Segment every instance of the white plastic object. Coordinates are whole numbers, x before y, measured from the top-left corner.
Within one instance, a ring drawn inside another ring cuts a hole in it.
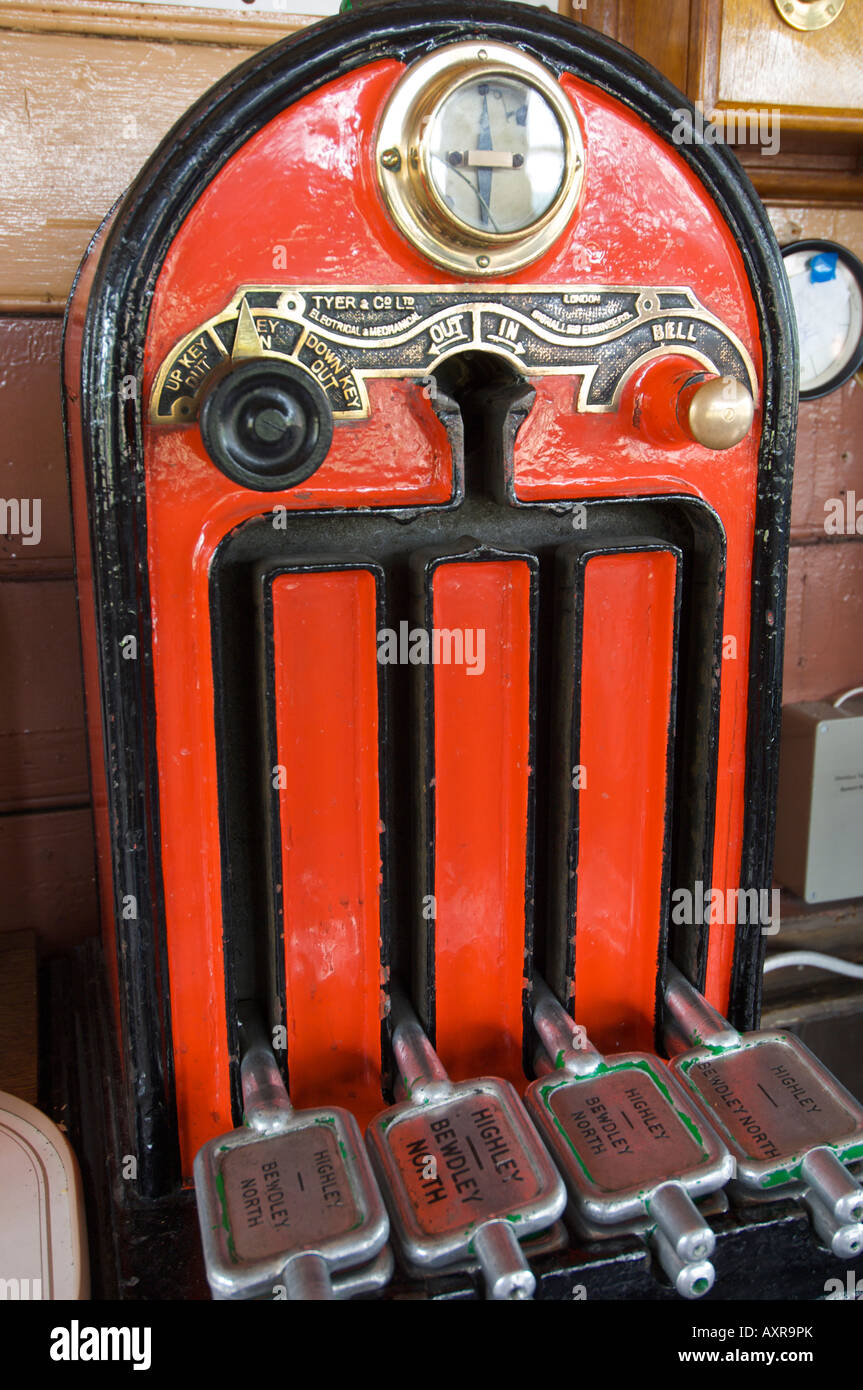
[[[0,1300],[80,1300],[89,1297],[89,1270],[81,1180],[76,1157],[60,1129],[38,1109],[12,1095],[0,1092]]]

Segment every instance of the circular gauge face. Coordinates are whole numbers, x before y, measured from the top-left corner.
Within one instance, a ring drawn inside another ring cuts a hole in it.
[[[432,189],[445,209],[461,222],[476,231],[497,235],[525,231],[546,215],[560,194],[566,170],[566,137],[559,118],[543,95],[528,83],[504,76],[482,77],[469,78],[440,102],[427,135],[428,172]]]
[[[508,273],[538,258],[558,239],[573,214],[583,182],[584,147],[575,110],[554,76],[536,60],[505,44],[471,42],[448,45],[408,68],[392,93],[379,125],[376,150],[379,183],[389,214],[407,239],[431,261],[465,275]]]
[[[842,386],[863,365],[863,266],[854,255],[836,243],[817,238],[787,245],[782,252],[792,294],[797,322],[800,353],[800,394],[802,399],[814,399]]]

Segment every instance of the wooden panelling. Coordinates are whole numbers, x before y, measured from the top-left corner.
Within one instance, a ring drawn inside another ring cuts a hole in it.
[[[844,205],[858,209],[863,202],[863,152],[853,145],[841,150],[825,151],[822,141],[820,150],[803,147],[803,142],[782,135],[780,131],[781,149],[768,158],[757,145],[737,145],[734,151],[763,201],[797,206],[802,202],[813,204]]]
[[[824,539],[825,521],[836,513],[835,503],[838,498],[853,508],[855,500],[863,503],[863,388],[852,380],[839,390],[818,400],[801,403],[798,420],[798,442],[792,505],[791,531],[792,541]],[[861,514],[861,541],[863,545],[863,514]],[[863,630],[859,639],[863,647]]]
[[[690,95],[703,101],[707,112],[780,107],[782,124],[787,130],[821,131],[825,133],[863,134],[863,39],[858,6],[851,1],[832,25],[808,34],[792,29],[779,15],[772,0],[693,0],[694,49],[692,53]]]
[[[87,809],[0,816],[0,931],[28,930],[36,932],[43,946],[49,950],[64,949],[96,933],[98,925],[91,812]]]
[[[25,309],[61,312],[78,263],[94,231],[170,127],[201,94],[249,54],[240,48],[111,39],[0,30],[0,119],[3,129],[3,154],[0,163],[0,309]]]
[[[0,578],[72,576],[72,545],[70,507],[64,446],[60,386],[61,320],[0,317],[0,539]],[[26,540],[20,535],[21,500],[28,501],[32,521],[34,504],[38,502],[39,529]],[[16,534],[14,513],[2,508],[2,502],[18,505],[19,529]]]
[[[739,96],[725,103],[718,98],[721,64],[729,59],[725,48],[763,50],[765,13],[769,23],[787,29],[772,9],[772,0],[747,0],[725,9],[735,11],[735,39],[729,39],[721,0],[669,0],[659,9],[654,0],[589,0],[583,4],[570,0],[572,18],[613,38],[646,59],[692,99],[701,103],[706,117],[733,112],[742,123],[738,135],[724,124],[721,135],[733,146],[761,197],[780,201],[805,199],[863,204],[863,161],[859,138],[863,133],[863,111],[851,121],[844,133],[830,131],[835,147],[825,150],[821,123],[814,135],[807,115],[803,122],[785,94],[781,103],[760,98],[752,106]],[[860,37],[854,29],[850,42],[840,45],[844,67],[858,83]],[[771,108],[781,104],[778,150],[774,144],[771,125],[759,134],[758,108]],[[794,99],[808,108],[811,88],[803,84]],[[798,36],[811,46],[818,36]]]
[[[825,541],[815,544],[793,546],[790,555],[783,701],[789,703],[822,698],[863,683],[863,542],[849,540]]]
[[[657,8],[653,0],[631,0],[620,4],[616,37],[620,43],[631,49],[656,67],[677,86],[682,90],[686,88],[690,11],[690,0],[665,0],[662,6],[662,23],[657,23]]]
[[[682,90],[686,90],[689,44],[690,0],[665,0],[661,7],[661,21],[655,0],[588,0],[584,5],[570,4],[571,18],[613,38],[651,63]]]
[[[0,1091],[12,1094],[33,1105],[37,1104],[38,1074],[37,955],[35,933],[24,931],[10,931],[0,935]]]
[[[279,37],[315,20],[318,16],[289,12],[286,4],[284,13],[255,10],[201,10],[173,4],[148,5],[96,0],[0,0],[0,28],[59,33],[83,33],[111,37],[146,38],[203,43],[219,43],[257,48],[276,41]],[[301,0],[296,10],[303,11]]]
[[[824,398],[800,404],[791,521],[792,547],[790,561],[783,701],[787,702],[826,697],[863,680],[863,536],[843,535],[830,539],[824,525],[839,499],[846,510],[863,499],[863,388],[854,380]],[[828,207],[773,207],[768,209],[780,245],[807,237],[824,237],[839,241],[863,257],[863,210]]]
[[[0,581],[0,651],[2,655],[2,679],[0,683],[0,813],[21,808],[83,804],[89,797],[78,630],[74,586],[70,580],[32,582]]]
[[[845,245],[863,260],[863,210],[854,207],[790,205],[775,206],[771,204],[766,209],[780,245],[803,238],[817,237],[833,239]]]

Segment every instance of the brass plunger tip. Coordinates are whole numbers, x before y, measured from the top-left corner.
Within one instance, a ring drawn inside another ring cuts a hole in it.
[[[697,442],[710,449],[719,450],[731,448],[744,438],[752,426],[754,415],[754,400],[748,389],[734,377],[722,376],[705,382],[694,391],[689,404],[687,423],[690,433]]]

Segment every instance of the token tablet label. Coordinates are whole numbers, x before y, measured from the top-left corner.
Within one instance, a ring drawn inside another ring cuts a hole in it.
[[[540,1196],[542,1187],[503,1109],[492,1096],[480,1093],[459,1099],[421,1115],[410,1115],[392,1125],[386,1137],[405,1185],[419,1227],[427,1234],[437,1234],[515,1211]]]
[[[641,1067],[610,1071],[556,1087],[546,1096],[546,1105],[595,1186],[606,1192],[620,1192],[685,1175],[700,1166],[708,1157],[696,1137],[696,1125],[690,1129],[653,1080]]]
[[[284,1251],[286,1255],[313,1242],[339,1238],[357,1224],[359,1216],[335,1133],[325,1125],[315,1125],[229,1150],[221,1165],[225,1206],[234,1250],[240,1260],[258,1260]]]
[[[687,1076],[740,1153],[753,1160],[784,1161],[819,1144],[849,1140],[861,1130],[858,1118],[828,1092],[812,1065],[792,1048],[778,1042],[769,1042],[699,1061],[687,1069]]]

